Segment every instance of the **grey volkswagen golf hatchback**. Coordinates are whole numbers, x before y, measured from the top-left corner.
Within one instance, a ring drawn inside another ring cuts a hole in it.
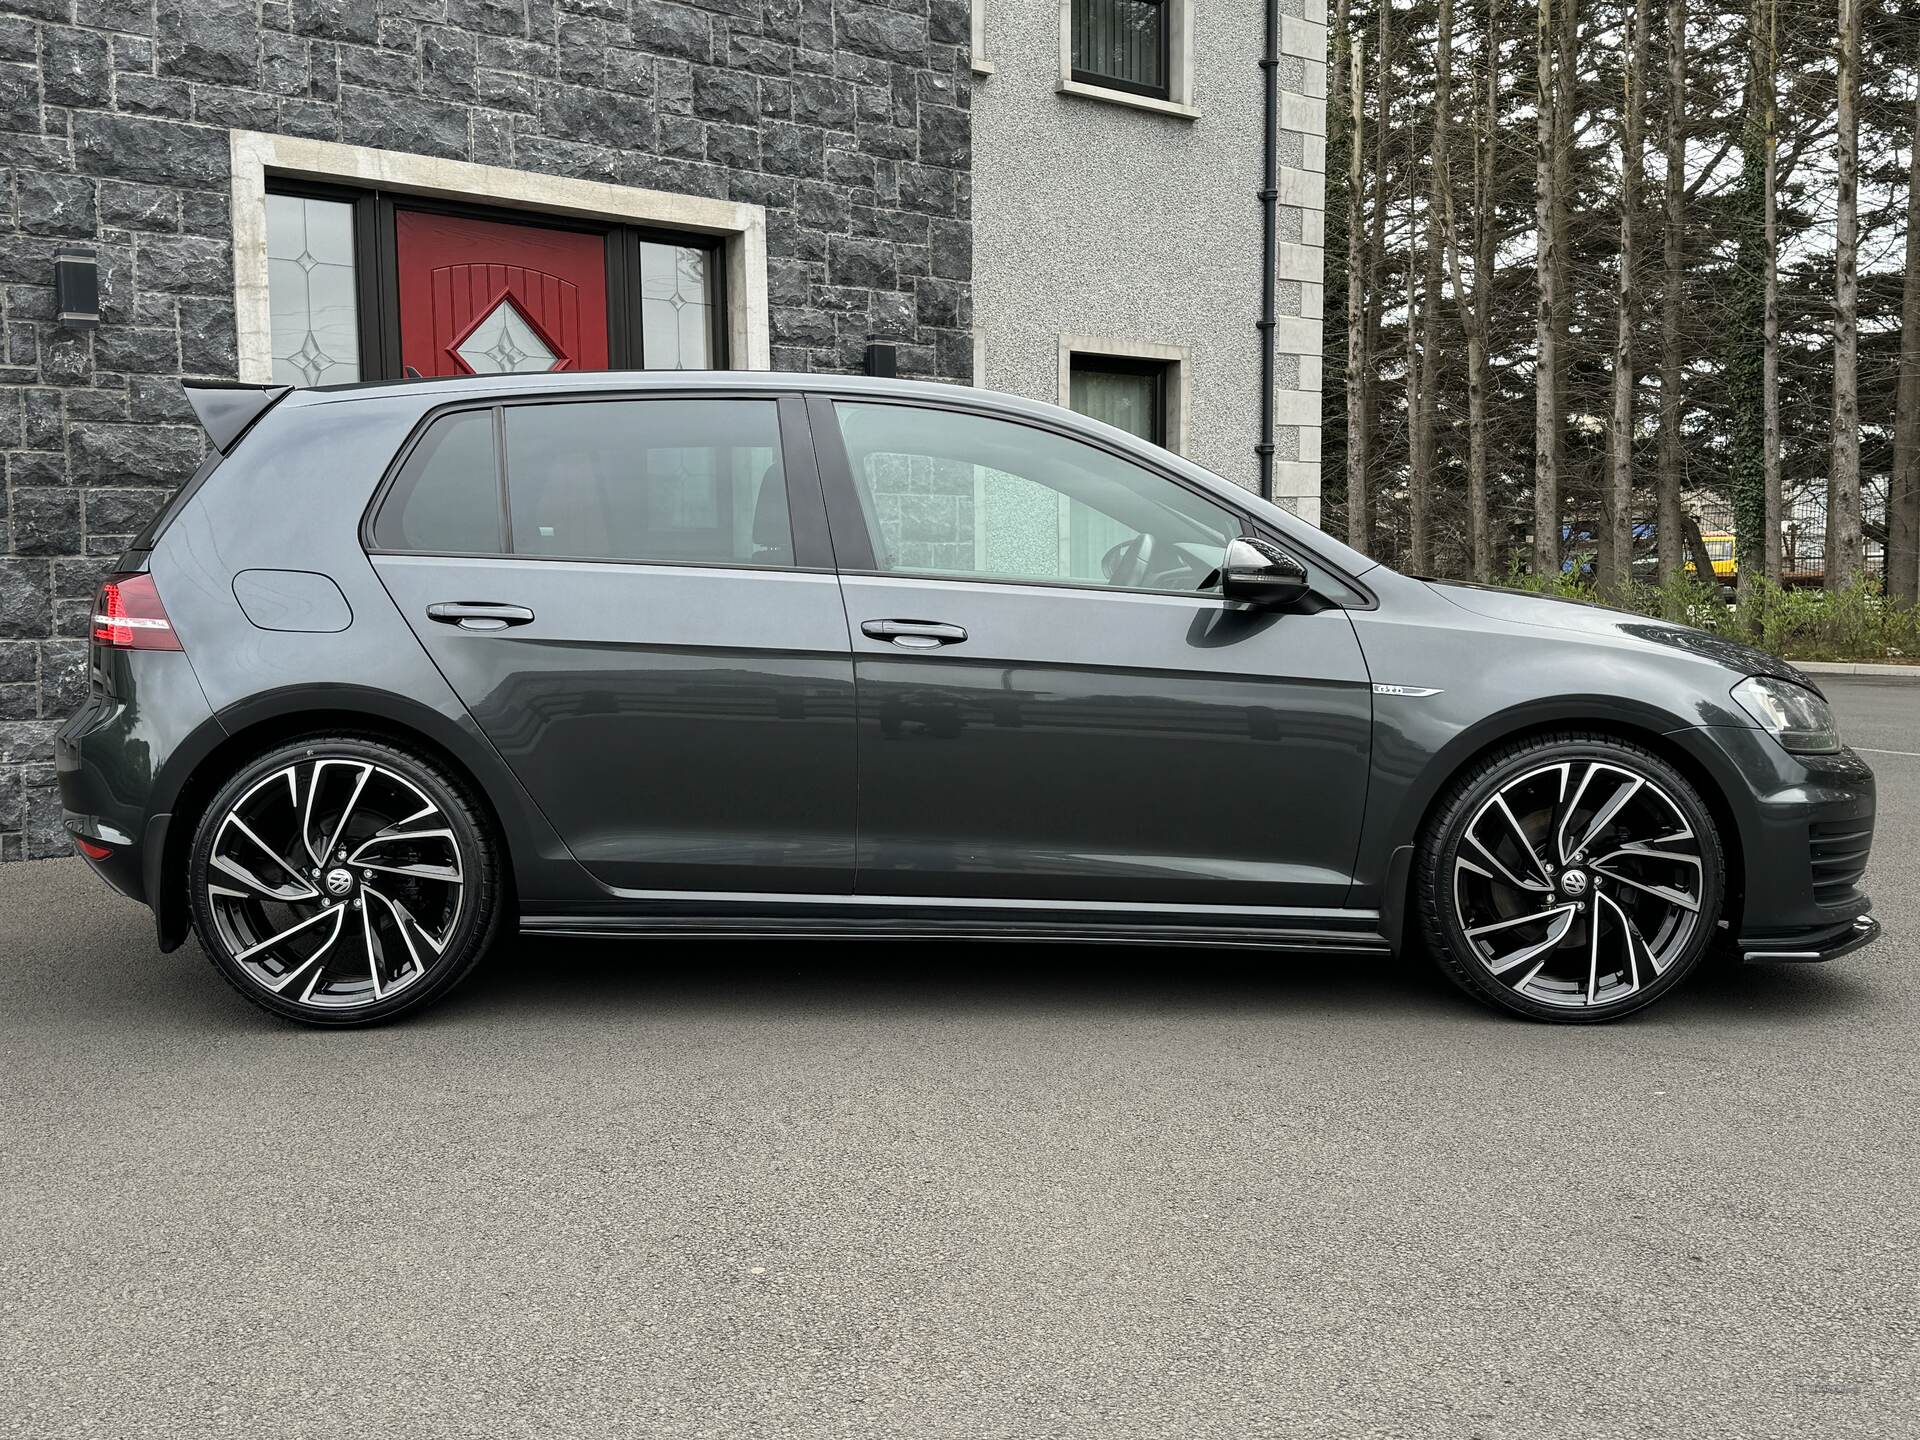
[[[66,823],[77,847],[114,887],[152,906],[164,951],[193,931],[222,975],[268,1011],[321,1025],[383,1021],[446,994],[506,927],[541,936],[834,935],[1272,946],[1340,965],[1419,945],[1475,997],[1529,1017],[1582,1022],[1623,1016],[1674,989],[1714,945],[1750,959],[1827,960],[1877,934],[1863,890],[1875,791],[1810,678],[1754,649],[1609,610],[1400,575],[1179,457],[1054,407],[963,388],[825,377],[732,374],[520,374],[322,389],[192,386],[211,453],[99,590],[89,698],[57,741]]]

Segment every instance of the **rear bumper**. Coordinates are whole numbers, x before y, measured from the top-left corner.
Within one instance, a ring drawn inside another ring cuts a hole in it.
[[[1742,936],[1738,946],[1742,959],[1750,963],[1816,963],[1831,960],[1860,949],[1876,940],[1882,932],[1879,922],[1869,914],[1862,914],[1845,923],[1799,934],[1772,934],[1754,937]]]
[[[56,733],[54,751],[65,827],[70,836],[111,853],[101,857],[81,852],[113,889],[155,908],[164,937],[180,932],[179,917],[166,914],[185,898],[165,884],[172,803],[194,763],[222,733],[182,652],[96,652],[92,689],[79,711]]]

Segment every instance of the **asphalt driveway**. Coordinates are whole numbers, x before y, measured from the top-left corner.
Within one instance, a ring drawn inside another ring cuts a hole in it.
[[[315,1033],[270,1020],[231,992],[194,947],[159,956],[147,917],[68,860],[0,868],[0,1434],[31,1436],[721,1436],[816,1437],[1898,1436],[1920,1434],[1920,686],[1834,681],[1844,728],[1882,776],[1880,833],[1870,883],[1889,934],[1876,948],[1822,968],[1714,968],[1653,1012],[1607,1028],[1553,1028],[1499,1019],[1462,999],[1424,964],[957,947],[520,944],[420,1021],[370,1032]]]

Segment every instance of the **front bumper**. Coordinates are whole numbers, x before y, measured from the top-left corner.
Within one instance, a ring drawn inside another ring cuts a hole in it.
[[[1862,885],[1873,835],[1876,800],[1874,774],[1861,758],[1850,750],[1815,756],[1791,755],[1757,727],[1701,726],[1670,735],[1691,752],[1711,775],[1730,814],[1737,846],[1729,845],[1728,863],[1739,882],[1728,907],[1739,952],[1843,952],[1854,947],[1853,921],[1867,916],[1873,905]]]
[[[1772,935],[1742,939],[1739,943],[1740,958],[1749,963],[1815,963],[1828,961],[1861,949],[1879,937],[1881,930],[1879,922],[1869,914],[1862,914],[1843,924],[1798,935]]]

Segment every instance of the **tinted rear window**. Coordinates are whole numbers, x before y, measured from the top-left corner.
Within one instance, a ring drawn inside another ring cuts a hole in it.
[[[507,469],[513,551],[516,555],[720,565],[791,565],[793,556],[775,401],[720,399],[646,399],[523,405],[506,409]]]
[[[499,554],[502,549],[499,472],[492,410],[454,412],[435,421],[409,455],[376,520],[373,539],[378,549],[435,553]]]

